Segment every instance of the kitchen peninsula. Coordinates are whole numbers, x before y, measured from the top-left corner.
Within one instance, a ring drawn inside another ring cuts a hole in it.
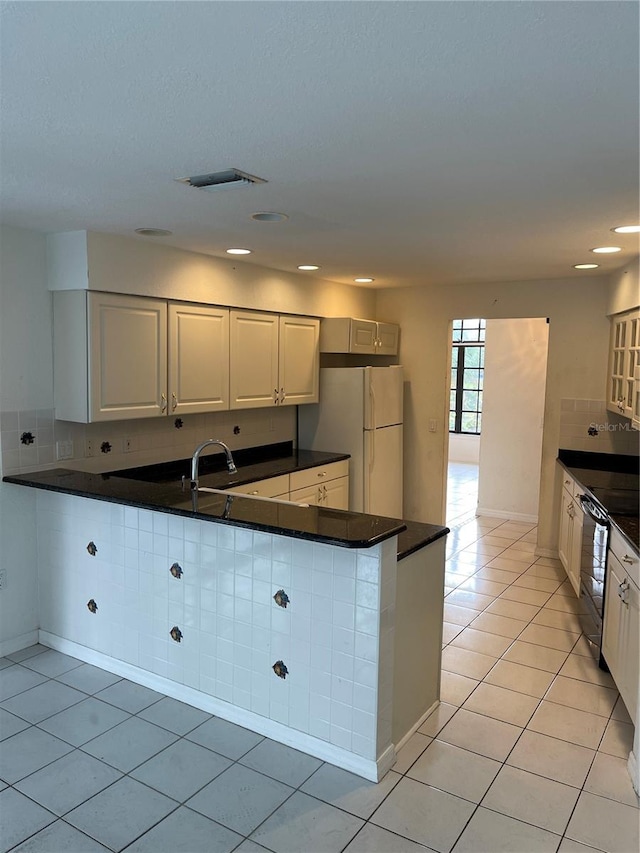
[[[173,469],[97,474],[57,469],[5,477],[5,482],[37,489],[38,566],[40,590],[40,642],[131,679],[375,781],[393,765],[396,751],[438,702],[446,528],[316,506],[301,506],[234,494],[192,493]],[[298,451],[293,458],[261,461],[234,474],[200,469],[200,486],[213,489],[339,461],[344,455]]]

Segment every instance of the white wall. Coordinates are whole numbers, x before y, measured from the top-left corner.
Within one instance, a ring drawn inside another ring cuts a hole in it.
[[[478,495],[478,513],[516,519],[537,521],[540,483],[545,390],[547,365],[548,325],[545,318],[488,320],[486,331],[482,429],[480,440]]]
[[[400,357],[408,384],[405,411],[404,509],[407,518],[437,523],[444,519],[443,490],[447,441],[449,386],[447,367],[449,352],[449,324],[454,318],[481,317],[489,319],[539,317],[549,317],[550,321],[538,541],[540,548],[554,549],[557,545],[557,523],[559,496],[555,483],[555,467],[560,435],[560,402],[562,398],[602,399],[606,382],[609,324],[607,316],[608,282],[606,278],[576,275],[562,280],[513,282],[382,290],[377,293],[376,314],[402,326]],[[438,420],[438,431],[432,434],[426,427],[432,417]]]
[[[449,438],[448,461],[452,462],[469,463],[478,465],[480,452],[480,435],[471,435],[450,433]]]
[[[0,420],[3,436],[3,450],[7,452],[7,442],[16,442],[18,452],[20,432],[36,423],[39,411],[52,409],[52,373],[51,297],[46,288],[46,247],[44,235],[19,229],[3,228],[0,232]],[[38,628],[38,615],[35,495],[33,491],[0,482],[0,566],[5,576],[5,586],[0,592],[0,654],[5,654],[24,643],[19,639]]]
[[[296,272],[287,272],[269,269],[247,261],[216,258],[179,249],[146,239],[136,239],[95,232],[70,232],[49,237],[49,254],[53,274],[50,283],[51,289],[90,289],[203,302],[262,310],[322,316],[338,316],[373,317],[375,305],[375,293],[369,289],[330,282]]]
[[[607,310],[608,314],[618,313],[640,306],[640,256],[611,275],[609,279],[609,296]]]

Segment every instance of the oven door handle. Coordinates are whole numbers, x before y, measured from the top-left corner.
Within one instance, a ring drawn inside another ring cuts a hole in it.
[[[579,498],[580,504],[582,511],[592,519],[597,525],[608,528],[609,524],[608,518],[600,511],[586,495],[580,495]]]

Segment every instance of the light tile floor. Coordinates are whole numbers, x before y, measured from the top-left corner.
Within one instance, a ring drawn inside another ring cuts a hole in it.
[[[637,853],[640,810],[625,767],[634,729],[609,676],[597,669],[579,633],[575,598],[556,560],[534,557],[535,529],[529,524],[475,517],[453,527],[448,544],[441,704],[401,750],[396,765],[378,785],[57,652],[37,645],[0,660],[0,850],[38,853],[129,851],[208,853],[414,853],[430,849],[442,853],[532,853],[536,851]]]
[[[447,525],[458,524],[464,520],[468,520],[474,517],[477,505],[478,489],[478,465],[471,463],[448,462],[446,521]]]

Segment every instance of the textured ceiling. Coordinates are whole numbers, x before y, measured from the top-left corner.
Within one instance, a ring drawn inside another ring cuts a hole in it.
[[[617,268],[638,251],[637,235],[613,238],[609,228],[638,220],[638,3],[629,2],[272,2],[1,2],[0,155],[0,212],[3,223],[45,231],[84,229],[130,235],[137,226],[172,229],[165,243],[218,256],[229,246],[249,246],[254,263],[289,271],[301,263],[320,263],[319,277],[349,283],[357,276],[373,275],[377,287],[567,277],[574,263],[593,261],[589,248],[614,243],[625,253],[601,259],[601,272]],[[268,184],[206,193],[175,182],[174,178],[235,167],[268,179]],[[286,224],[255,223],[249,215],[266,209],[288,213]]]

